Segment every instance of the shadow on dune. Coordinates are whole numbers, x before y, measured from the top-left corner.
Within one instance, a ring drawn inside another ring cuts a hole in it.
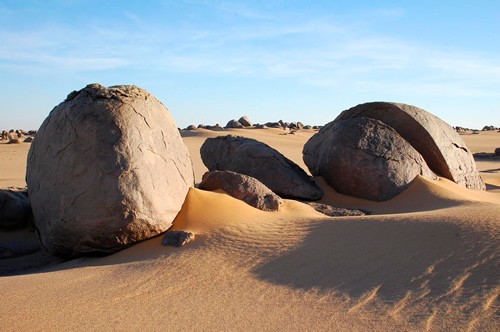
[[[490,291],[498,285],[498,259],[497,255],[498,241],[484,233],[480,233],[444,220],[437,222],[426,222],[394,217],[382,221],[371,217],[356,220],[323,222],[314,225],[301,245],[257,268],[254,272],[258,277],[272,283],[306,290],[311,289],[339,292],[353,299],[360,298],[378,288],[376,296],[389,304],[412,294],[413,299],[419,296],[429,296],[436,301],[452,298],[459,301],[462,296],[468,297]],[[420,215],[418,219],[425,220],[425,216]]]

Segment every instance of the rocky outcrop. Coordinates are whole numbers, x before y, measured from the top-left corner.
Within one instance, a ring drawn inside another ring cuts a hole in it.
[[[227,170],[247,175],[255,178],[261,182],[275,193],[284,198],[292,198],[308,200],[317,200],[322,197],[323,192],[307,174],[296,164],[271,147],[263,143],[253,139],[229,135],[212,138],[208,138],[201,147],[201,156],[204,163],[210,171],[219,170]]]
[[[351,118],[367,117],[378,120],[391,127],[416,150],[420,153],[431,170],[435,173],[467,188],[480,190],[484,190],[485,186],[477,170],[472,154],[459,134],[449,125],[435,116],[417,107],[399,103],[373,102],[359,105],[343,112],[328,126],[332,126],[336,122]]]
[[[27,182],[35,220],[43,246],[54,254],[67,257],[91,253],[111,253],[165,231],[179,212],[189,189],[194,183],[193,169],[188,151],[169,112],[155,97],[144,90],[134,86],[116,86],[107,88],[97,84],[92,84],[79,91],[72,92],[65,101],[53,109],[41,126],[29,150],[27,170]]]
[[[32,211],[30,202],[26,191],[10,190],[0,190],[0,228],[5,229],[15,229],[27,226],[32,216]]]
[[[336,120],[326,126],[310,139],[304,147],[304,161],[313,175],[321,175],[337,192],[374,201],[381,201],[389,199],[402,192],[418,174],[433,179],[437,178],[429,168],[420,154],[391,127],[375,119],[359,117],[342,120]]]
[[[233,197],[243,201],[256,208],[265,211],[278,211],[282,203],[281,198],[255,178],[242,174],[229,171],[211,171],[204,174],[201,182],[199,186],[200,189],[212,191],[217,190],[222,190]]]

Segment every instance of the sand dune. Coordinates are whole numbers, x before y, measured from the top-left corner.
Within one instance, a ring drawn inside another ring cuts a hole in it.
[[[182,330],[440,330],[500,330],[498,304],[500,193],[493,187],[498,185],[499,173],[488,173],[486,180],[492,190],[481,192],[465,189],[447,180],[431,181],[418,176],[404,193],[386,202],[375,203],[342,195],[329,188],[321,178],[316,179],[327,193],[322,201],[336,206],[363,208],[373,212],[369,216],[329,218],[302,203],[286,199],[281,212],[263,212],[221,193],[191,189],[182,210],[174,222],[174,228],[196,232],[197,240],[181,248],[163,247],[159,236],[111,256],[98,258],[82,258],[50,266],[38,271],[0,278],[0,289],[2,293],[0,330]],[[303,167],[300,148],[313,132],[306,131],[293,135],[284,135],[280,129],[262,130],[232,130],[228,132],[258,139],[272,146]],[[198,183],[205,169],[198,152],[203,140],[221,133],[198,130],[184,138],[193,158]],[[493,168],[500,168],[500,164],[493,162]]]

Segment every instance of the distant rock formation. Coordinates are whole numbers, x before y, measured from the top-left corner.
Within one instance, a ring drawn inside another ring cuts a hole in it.
[[[66,100],[53,109],[42,125],[29,151],[27,170],[27,183],[35,220],[43,246],[55,255],[67,257],[93,253],[112,253],[139,241],[149,238],[167,230],[180,210],[188,191],[195,183],[190,156],[168,111],[157,99],[146,91],[135,86],[115,86],[107,88],[97,84],[92,84],[79,91],[71,92]]]

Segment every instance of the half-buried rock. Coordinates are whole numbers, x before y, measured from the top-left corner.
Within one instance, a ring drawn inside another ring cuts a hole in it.
[[[144,90],[134,86],[116,86],[108,88],[93,83],[80,91],[71,93],[65,101],[53,109],[41,126],[29,152],[27,170],[27,184],[35,221],[43,246],[54,254],[67,257],[93,253],[112,253],[132,244],[156,235],[168,229],[181,208],[189,188],[194,184],[192,164],[188,151],[169,112],[155,97]]]
[[[340,121],[351,118],[366,117],[378,120],[393,128],[396,132],[413,146],[422,156],[431,170],[437,174],[470,189],[485,190],[485,185],[479,174],[472,154],[459,134],[449,125],[434,115],[414,106],[400,103],[378,102],[373,102],[358,105],[343,112],[332,122]]]
[[[237,136],[229,135],[206,139],[200,150],[203,162],[210,171],[219,170],[227,170],[247,175],[255,178],[261,182],[279,196],[286,198],[309,200],[319,200],[323,195],[322,191],[305,171],[296,164],[271,147],[263,143],[253,139]]]
[[[377,120],[361,117],[337,121],[330,126],[324,128],[307,142],[304,148],[304,159],[312,174],[323,176],[326,182],[340,193],[375,201],[381,201],[390,199],[403,191],[418,174],[433,179],[438,179],[429,168],[420,154],[392,128]],[[310,160],[310,153],[317,154],[316,159]]]
[[[242,174],[230,171],[212,171],[204,174],[202,181],[199,185],[200,189],[213,191],[216,190],[222,190],[233,197],[243,201],[256,208],[265,211],[278,211],[282,203],[282,199],[263,184],[255,178]]]

